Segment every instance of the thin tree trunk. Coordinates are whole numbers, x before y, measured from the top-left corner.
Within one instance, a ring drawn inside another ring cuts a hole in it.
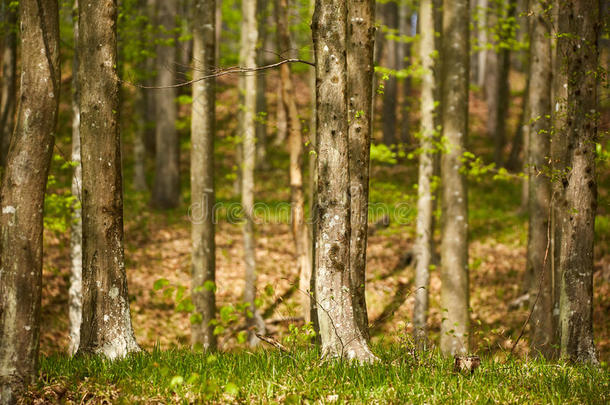
[[[277,131],[276,138],[274,143],[277,147],[283,145],[286,141],[288,134],[288,129],[287,116],[285,108],[281,108],[284,104],[282,90],[280,86],[277,91],[277,110],[276,123]]]
[[[566,170],[560,174],[564,193],[562,202],[561,242],[559,262],[559,271],[561,275],[560,307],[561,355],[571,361],[598,364],[598,359],[593,337],[593,295],[594,227],[597,204],[597,188],[595,170],[595,147],[597,140],[598,105],[597,100],[597,75],[593,73],[598,69],[598,36],[601,25],[599,1],[573,0],[559,3],[559,12],[558,67],[565,72],[567,90],[566,121],[559,134],[566,139]]]
[[[80,112],[78,84],[78,55],[75,51],[73,65],[73,83],[72,111],[73,115],[72,128],[72,154],[71,159],[74,165],[71,188],[71,192],[74,199],[72,209],[72,217],[70,239],[71,272],[69,294],[69,309],[70,331],[69,354],[74,355],[78,348],[80,340],[80,332],[82,317],[82,211],[81,207],[82,195],[82,176],[80,134]],[[78,46],[78,23],[76,19],[78,14],[78,0],[75,0],[73,10],[75,19],[74,28],[74,38],[75,50]]]
[[[147,106],[148,90],[142,89],[138,89],[135,102],[135,109],[137,122],[134,137],[134,189],[137,191],[146,191],[148,188],[146,177],[146,159],[147,155],[146,140],[149,123],[148,122]],[[145,45],[148,39],[145,33],[147,24],[150,23],[148,16],[150,13],[147,7],[147,0],[140,0],[138,4],[140,11],[138,16],[141,20],[140,27],[140,39]],[[137,65],[138,76],[142,79],[148,76],[147,64],[148,62],[147,58],[142,57]]]
[[[434,191],[432,185],[435,168],[435,162],[437,154],[435,150],[436,130],[435,117],[437,113],[435,96],[437,87],[435,73],[436,68],[435,43],[434,5],[432,0],[421,0],[419,13],[421,30],[420,57],[424,74],[422,80],[421,105],[421,129],[419,165],[418,193],[415,248],[417,256],[415,274],[415,299],[413,316],[414,338],[416,345],[421,351],[427,347],[427,322],[429,287],[429,270],[432,263],[434,226]]]
[[[58,5],[57,1],[20,0],[20,20],[22,68],[18,118],[0,190],[1,211],[0,222],[0,404],[14,404],[19,394],[31,383],[37,368],[40,328],[42,277],[43,221],[44,196],[54,143],[54,134],[57,121],[60,84],[59,29]]]
[[[80,3],[78,21],[79,38],[77,50],[79,62],[78,83],[80,94],[80,125],[82,168],[83,266],[83,312],[79,353],[101,354],[111,359],[123,357],[140,349],[135,339],[131,322],[123,243],[123,206],[120,140],[118,121],[119,107],[119,81],[116,69],[117,49],[116,23],[117,11],[117,0],[101,0],[95,3],[90,2]],[[91,43],[100,44],[94,47]]]
[[[478,52],[477,75],[477,84],[479,87],[483,87],[485,83],[485,79],[487,72],[487,56],[488,50],[485,48],[488,42],[488,25],[487,21],[488,9],[488,0],[472,0],[477,2],[477,42],[479,47],[481,47]]]
[[[317,137],[318,172],[319,176],[317,201],[316,294],[323,356],[352,359],[362,362],[371,362],[376,360],[358,326],[355,317],[350,272],[350,196],[348,114],[348,86],[346,56],[348,41],[346,37],[348,12],[346,2],[338,0],[317,0],[312,25],[316,65]]]
[[[257,80],[256,101],[256,149],[257,167],[264,169],[268,167],[268,162],[266,158],[267,148],[267,104],[265,91],[267,87],[266,74],[255,75]],[[256,61],[257,65],[261,66],[265,64],[265,60],[266,50],[264,46],[267,40],[268,34],[268,28],[266,19],[267,15],[267,4],[266,0],[257,0],[258,38],[258,42],[263,46],[257,47],[256,54]]]
[[[551,187],[548,160],[550,153],[550,137],[551,91],[552,77],[550,31],[551,21],[547,10],[549,5],[543,0],[534,3],[532,9],[533,15],[530,58],[530,82],[527,101],[530,111],[530,119],[528,164],[530,173],[529,180],[529,226],[526,273],[533,274],[529,288],[530,294],[530,302],[533,307],[531,322],[531,335],[530,346],[533,352],[552,359],[556,354],[555,327],[552,314],[553,310],[551,262],[549,258],[549,214],[551,195]]]
[[[192,258],[192,295],[196,313],[201,315],[201,319],[191,324],[193,346],[202,345],[203,349],[210,350],[216,349],[216,337],[213,332],[215,327],[210,323],[215,317],[216,312],[215,293],[215,237],[214,213],[215,195],[214,172],[215,108],[215,79],[199,80],[193,84],[192,95],[193,102],[191,128],[191,207],[195,210],[191,216]],[[194,23],[193,28],[193,79],[196,80],[213,72],[216,66],[215,55],[215,0],[195,0],[193,6]]]
[[[311,276],[311,269],[307,255],[307,229],[305,225],[305,202],[303,186],[303,144],[301,123],[299,117],[295,97],[295,92],[289,65],[285,64],[280,67],[280,83],[282,91],[283,108],[286,109],[289,134],[289,142],[290,164],[289,172],[291,192],[291,226],[295,247],[297,270],[299,277],[299,290],[307,292],[309,288]],[[290,6],[288,0],[277,0],[275,4],[276,8],[277,45],[280,52],[290,48],[289,16]],[[310,311],[310,299],[309,294],[299,294],[304,318],[308,319]]]
[[[265,334],[265,324],[259,309],[255,306],[256,288],[256,269],[254,223],[253,213],[254,205],[254,171],[256,160],[256,132],[254,115],[256,111],[256,75],[246,75],[240,82],[243,86],[240,91],[244,98],[244,103],[241,133],[243,134],[242,157],[242,207],[245,217],[245,221],[243,229],[244,243],[245,281],[244,302],[249,304],[248,322],[249,326],[249,346],[256,346],[259,341],[254,333]],[[256,17],[256,0],[242,0],[242,25],[240,59],[240,66],[255,67],[256,46],[258,37]]]
[[[0,94],[0,167],[5,167],[11,137],[14,129],[15,119],[15,112],[17,96],[17,28],[17,11],[11,8],[8,0],[2,0],[2,12],[5,19],[4,23],[7,30],[4,35],[3,42],[1,65],[2,72]]]
[[[447,355],[468,353],[469,313],[468,232],[467,186],[465,175],[460,171],[463,165],[462,155],[465,150],[468,130],[468,107],[469,13],[468,0],[445,0],[443,6],[443,82],[442,119],[443,136],[446,141],[446,150],[441,159],[442,195],[441,290],[441,307],[443,311],[443,320],[441,326],[441,351]]]
[[[156,141],[155,176],[151,202],[156,207],[162,209],[168,209],[176,207],[179,203],[180,195],[179,168],[179,144],[178,135],[175,124],[177,117],[177,107],[175,101],[177,94],[176,88],[163,88],[155,91],[156,125],[155,137]],[[160,87],[175,85],[175,71],[176,53],[174,28],[176,28],[177,0],[158,0],[157,7],[157,24],[162,27],[162,38],[170,43],[160,43],[157,47],[157,72],[156,85]]]
[[[382,115],[383,119],[382,126],[384,144],[391,145],[396,143],[396,123],[397,85],[397,79],[395,74],[390,74],[384,85]],[[384,38],[386,53],[386,59],[384,64],[386,68],[394,70],[398,69],[397,50],[402,44],[397,43],[395,39]],[[396,2],[392,1],[384,5],[385,23],[389,29],[397,30],[399,25],[398,20],[398,6]]]

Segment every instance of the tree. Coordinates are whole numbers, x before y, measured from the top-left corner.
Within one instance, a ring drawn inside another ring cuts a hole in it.
[[[369,174],[370,160],[370,149],[372,130],[372,101],[374,66],[374,27],[375,5],[371,0],[349,2],[347,10],[348,27],[347,38],[347,58],[348,124],[350,203],[350,226],[349,267],[355,320],[360,332],[364,338],[369,339],[368,317],[365,296],[366,266],[366,256],[368,229]]]
[[[376,360],[357,324],[353,306],[353,291],[350,274],[350,242],[351,238],[350,219],[350,201],[348,105],[348,82],[346,52],[348,46],[347,31],[347,2],[336,0],[317,0],[312,21],[312,29],[316,66],[316,107],[317,115],[316,142],[318,181],[316,208],[316,245],[315,286],[323,356],[353,359],[363,363]],[[351,24],[362,24],[368,20],[368,16],[352,14]],[[349,2],[350,8],[355,2]]]
[[[564,138],[565,169],[560,171],[558,181],[563,188],[558,203],[563,210],[560,226],[559,272],[561,276],[560,309],[561,356],[577,362],[598,364],[597,353],[594,343],[592,311],[593,291],[594,228],[597,203],[597,188],[595,170],[595,147],[597,139],[597,123],[599,116],[597,98],[598,42],[600,26],[600,5],[599,1],[570,0],[559,2],[558,67],[562,72],[563,85],[566,90],[565,109],[566,117],[561,128],[556,128],[558,137]]]
[[[135,340],[131,322],[123,245],[123,206],[120,140],[118,121],[119,105],[119,79],[117,73],[117,35],[116,30],[117,0],[101,0],[97,2],[80,2],[78,10],[78,33],[77,56],[79,61],[78,80],[80,107],[80,126],[82,169],[83,264],[83,310],[79,354],[100,354],[112,359],[123,357],[129,353],[141,350]]]
[[[177,96],[177,91],[175,87],[167,87],[175,84],[174,65],[176,59],[175,36],[177,8],[177,0],[157,0],[157,23],[161,32],[163,40],[159,41],[157,48],[157,71],[156,86],[165,88],[155,90],[156,126],[155,138],[156,140],[155,175],[151,201],[154,207],[165,209],[173,208],[178,205],[180,196],[179,167],[179,142],[176,128],[177,110],[175,100]]]
[[[193,6],[194,11],[193,38],[193,79],[197,81],[193,85],[193,102],[191,128],[191,203],[197,215],[191,216],[192,258],[192,295],[196,313],[201,315],[201,319],[192,323],[192,343],[202,345],[204,349],[211,350],[216,349],[216,337],[213,332],[214,328],[211,322],[215,317],[216,310],[215,297],[215,236],[214,213],[215,198],[214,167],[215,115],[215,79],[200,80],[202,77],[212,73],[216,65],[215,56],[215,0],[195,0]]]
[[[462,171],[463,166],[462,157],[465,150],[468,130],[469,32],[469,13],[468,0],[445,0],[443,4],[443,46],[442,80],[443,86],[441,103],[443,140],[445,150],[441,158],[442,207],[441,276],[441,307],[443,311],[443,320],[441,326],[441,349],[444,354],[451,355],[468,352],[469,313],[468,233],[468,224],[467,187],[465,175]]]
[[[476,10],[477,32],[477,42],[479,49],[477,55],[477,78],[476,82],[479,87],[484,86],[486,74],[487,51],[486,47],[488,40],[488,26],[487,22],[488,8],[488,0],[472,0],[477,2]]]
[[[432,263],[433,250],[434,220],[433,214],[435,203],[433,185],[436,155],[435,146],[436,140],[436,121],[437,109],[436,104],[437,86],[436,82],[435,7],[433,0],[421,0],[419,12],[421,31],[420,57],[424,71],[422,80],[421,101],[421,130],[419,164],[418,193],[415,249],[417,253],[415,275],[415,300],[413,313],[414,339],[418,348],[425,348],[427,341],[427,330],[426,326],[428,307],[429,270]]]
[[[82,315],[82,211],[81,207],[82,195],[82,177],[80,131],[80,112],[78,84],[78,55],[75,51],[73,59],[73,74],[72,83],[73,87],[72,104],[73,119],[72,124],[72,154],[71,159],[74,165],[71,188],[72,195],[75,199],[72,208],[72,217],[70,237],[71,265],[69,296],[69,309],[70,331],[69,354],[75,354],[79,346]],[[75,49],[78,45],[78,0],[75,0],[73,7],[74,18],[74,39]]]
[[[531,34],[529,84],[526,103],[529,107],[529,134],[528,171],[529,193],[528,191],[529,227],[526,272],[533,275],[530,281],[530,302],[533,307],[531,323],[531,350],[549,358],[554,357],[555,349],[555,326],[553,320],[553,276],[551,272],[551,261],[549,257],[549,242],[548,238],[549,228],[551,193],[550,175],[548,161],[550,154],[550,136],[551,88],[552,78],[550,30],[551,24],[548,1],[540,0],[532,4],[533,17]]]
[[[382,127],[384,144],[391,145],[397,142],[396,137],[396,122],[397,86],[397,80],[396,75],[392,73],[385,82],[383,94],[383,122]],[[383,8],[384,12],[384,21],[392,35],[388,35],[384,36],[386,54],[385,62],[386,68],[394,70],[398,69],[399,63],[398,59],[399,49],[402,45],[398,43],[394,36],[399,26],[399,10],[397,2],[393,0],[386,3]]]
[[[304,319],[310,319],[310,298],[309,294],[311,274],[311,264],[307,253],[308,231],[305,225],[305,200],[303,184],[303,143],[302,130],[295,97],[295,92],[289,64],[282,64],[280,68],[280,82],[283,105],[277,107],[285,109],[288,123],[290,164],[289,172],[291,192],[291,228],[295,245],[296,260],[299,279],[300,298]],[[277,45],[280,52],[290,49],[289,12],[289,0],[276,0]]]
[[[249,305],[247,313],[249,330],[249,346],[256,346],[259,341],[254,332],[261,334],[265,334],[265,323],[255,303],[256,291],[256,269],[254,223],[254,172],[256,160],[256,127],[255,123],[256,101],[256,76],[251,74],[240,78],[240,92],[243,96],[243,107],[240,131],[243,137],[242,152],[242,171],[241,198],[245,221],[243,226],[244,244],[245,279],[244,301]],[[252,68],[256,66],[255,61],[257,39],[256,0],[242,0],[242,23],[240,57],[240,66]]]
[[[2,53],[1,68],[2,76],[0,82],[0,167],[5,167],[8,150],[11,136],[14,129],[17,82],[17,11],[9,0],[2,0],[0,14],[2,19],[0,23],[4,29],[4,33],[0,35],[0,49]]]
[[[57,122],[60,93],[59,23],[57,1],[47,1],[21,0],[19,8],[22,66],[20,94],[20,106],[17,123],[9,152],[0,190],[2,212],[0,218],[0,343],[0,403],[5,404],[15,403],[20,390],[29,384],[36,371],[39,345],[42,283],[43,210],[47,179],[53,150],[55,129]]]

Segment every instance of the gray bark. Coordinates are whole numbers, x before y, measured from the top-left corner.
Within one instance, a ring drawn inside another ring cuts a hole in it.
[[[254,116],[256,112],[256,75],[246,75],[240,79],[240,92],[243,96],[244,101],[241,133],[243,137],[242,152],[242,182],[241,193],[242,207],[246,221],[243,226],[244,244],[245,279],[244,302],[249,304],[248,320],[249,332],[248,343],[252,346],[256,346],[259,340],[254,333],[265,334],[265,324],[259,309],[255,306],[256,288],[256,269],[254,223],[253,213],[254,203],[254,172],[256,160],[256,128]],[[240,57],[240,66],[249,67],[255,67],[256,46],[258,35],[256,17],[256,0],[242,0],[242,23]]]
[[[116,0],[101,0],[97,2],[79,3],[78,27],[79,38],[77,49],[79,62],[78,77],[78,86],[80,93],[80,125],[82,172],[83,263],[82,281],[83,295],[83,313],[78,354],[100,354],[112,359],[123,357],[140,349],[135,339],[131,321],[123,245],[123,201],[119,127],[118,123],[119,105],[119,79],[117,73],[117,40],[116,31],[117,5]]]
[[[459,171],[463,167],[462,155],[465,150],[468,130],[469,28],[469,13],[468,0],[445,0],[443,6],[443,45],[442,53],[443,57],[442,123],[443,135],[446,149],[441,158],[442,206],[441,277],[441,306],[443,313],[440,344],[442,352],[447,355],[463,354],[468,352],[469,314],[468,229],[467,185],[465,175]]]
[[[533,352],[552,359],[556,354],[555,327],[553,320],[553,290],[549,242],[548,237],[549,229],[551,195],[550,168],[548,164],[550,153],[550,139],[551,89],[552,79],[550,29],[551,24],[547,1],[535,1],[532,7],[532,20],[530,63],[530,82],[527,95],[530,114],[529,127],[528,179],[529,183],[529,226],[526,274],[532,274],[529,287],[530,302],[533,307],[530,335],[530,346]]]
[[[391,145],[397,143],[396,134],[396,127],[397,87],[397,79],[395,74],[391,74],[384,84],[383,103],[382,112],[383,120],[382,124],[383,140],[384,144]],[[396,40],[384,38],[385,44],[385,58],[384,67],[395,70],[399,67],[398,60],[397,61],[398,48],[403,45],[396,42]],[[391,1],[384,5],[384,22],[387,27],[391,29],[397,30],[399,25],[398,18],[399,13],[397,2]]]
[[[69,335],[70,339],[68,352],[72,355],[76,353],[80,340],[80,332],[82,317],[82,211],[81,207],[82,195],[82,176],[80,134],[80,113],[78,83],[78,55],[75,51],[73,67],[73,87],[72,110],[73,115],[72,128],[72,154],[71,159],[74,165],[72,179],[71,190],[72,196],[77,199],[73,202],[70,241],[71,270],[69,294],[69,314],[70,328]],[[76,48],[78,43],[78,24],[76,18],[74,28],[74,42]],[[78,13],[78,0],[76,0],[74,6],[75,19]]]
[[[369,171],[370,165],[370,145],[372,136],[374,55],[374,29],[375,4],[372,0],[349,1],[347,15],[348,26],[347,35],[347,68],[349,167],[350,195],[350,224],[351,228],[349,257],[352,298],[356,323],[363,337],[368,340],[369,334],[368,316],[365,295],[366,265],[366,255],[368,231]]]
[[[312,21],[312,28],[316,66],[317,139],[318,173],[316,250],[316,292],[322,349],[322,356],[344,358],[361,362],[371,362],[376,360],[356,323],[352,299],[353,295],[350,277],[350,195],[348,118],[348,84],[346,59],[348,14],[346,2],[335,0],[317,0]]]
[[[179,144],[178,135],[175,125],[177,117],[177,107],[175,101],[177,94],[176,88],[155,89],[156,131],[155,175],[151,201],[154,207],[168,209],[176,207],[179,203],[180,195],[179,168]],[[162,43],[157,46],[157,72],[156,85],[160,87],[175,85],[175,64],[176,58],[175,35],[177,7],[177,0],[157,0],[157,23],[162,29],[161,39],[169,41],[168,45]]]
[[[488,0],[472,0],[477,2],[477,42],[479,47],[485,47],[488,42],[488,26],[487,22],[488,6]],[[478,55],[477,70],[477,85],[480,87],[484,86],[487,67],[487,55],[488,51],[485,49],[480,49],[477,54]]]
[[[437,111],[436,104],[437,86],[435,73],[436,69],[436,61],[434,54],[437,48],[435,44],[435,25],[434,21],[435,9],[433,0],[421,0],[419,12],[421,32],[420,57],[424,74],[422,78],[421,103],[421,130],[419,164],[418,191],[415,248],[417,255],[415,273],[415,300],[413,314],[414,338],[416,345],[420,350],[427,347],[427,322],[429,287],[429,270],[432,263],[433,253],[434,219],[433,213],[435,204],[434,190],[432,188],[433,177],[435,173],[435,162],[437,153],[435,149],[436,133],[436,119]]]
[[[192,93],[193,102],[191,128],[191,207],[196,215],[191,216],[192,260],[192,297],[196,313],[201,314],[201,322],[191,324],[192,345],[200,345],[207,350],[214,350],[217,344],[213,326],[209,322],[214,319],[216,311],[215,294],[215,254],[215,238],[214,211],[215,197],[214,166],[215,114],[215,79],[199,80],[193,84]],[[216,66],[215,53],[215,0],[195,0],[193,4],[194,17],[193,32],[193,79],[196,80],[213,72]]]
[[[597,97],[597,75],[593,73],[598,69],[598,39],[601,26],[599,1],[573,0],[559,3],[558,68],[564,71],[567,88],[566,121],[559,131],[559,136],[564,137],[566,142],[566,170],[562,171],[560,181],[563,188],[560,205],[564,211],[561,216],[560,233],[559,272],[561,276],[560,305],[561,355],[571,361],[598,364],[598,359],[593,337],[593,278],[594,256],[594,227],[597,204],[597,187],[595,171],[595,145],[597,141],[598,102]]]
[[[0,404],[14,404],[21,391],[31,383],[37,368],[40,328],[42,277],[43,215],[44,197],[54,142],[54,133],[57,122],[60,84],[58,1],[21,0],[20,5],[20,28],[22,67],[20,90],[20,106],[15,130],[8,156],[0,190],[0,299]]]

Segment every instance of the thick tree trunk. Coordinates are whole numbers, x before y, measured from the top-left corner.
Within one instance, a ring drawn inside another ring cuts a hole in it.
[[[372,132],[372,105],[374,62],[373,56],[375,28],[374,24],[375,2],[371,0],[349,1],[347,13],[348,28],[347,33],[347,75],[348,109],[349,176],[351,201],[350,206],[350,222],[351,228],[349,254],[350,276],[355,320],[361,334],[365,339],[369,340],[369,330],[367,309],[365,295],[366,265],[366,257],[368,226],[370,148]]]
[[[280,67],[280,82],[282,93],[283,106],[278,108],[284,108],[287,114],[287,118],[289,134],[289,143],[290,165],[289,172],[291,192],[291,226],[295,247],[297,270],[299,277],[299,290],[305,293],[300,295],[303,314],[305,319],[309,319],[310,309],[310,297],[308,293],[311,276],[311,268],[307,253],[308,233],[305,223],[305,199],[303,185],[303,145],[302,130],[295,97],[295,93],[289,65],[285,64]],[[288,0],[276,0],[276,9],[277,45],[280,52],[290,48],[289,14],[290,7]]]
[[[177,107],[175,101],[177,94],[176,88],[155,89],[156,127],[155,137],[156,141],[155,176],[151,202],[156,208],[167,209],[174,208],[179,204],[180,194],[179,169],[179,144],[178,135],[175,124],[177,117]],[[157,7],[157,24],[162,27],[162,37],[167,43],[160,43],[157,47],[157,72],[156,85],[160,87],[175,85],[175,68],[176,58],[175,35],[174,30],[176,26],[175,20],[177,12],[177,0],[158,0]]]
[[[376,360],[359,328],[355,319],[350,272],[350,196],[348,116],[348,87],[346,58],[347,42],[346,34],[348,12],[346,2],[337,0],[317,0],[312,22],[312,28],[316,66],[317,134],[318,180],[316,250],[316,294],[323,356],[351,359],[361,362],[371,362]]]
[[[441,291],[441,307],[443,311],[443,320],[441,326],[441,351],[447,355],[468,353],[469,313],[468,235],[468,224],[467,187],[465,175],[461,172],[462,164],[462,155],[465,150],[468,130],[469,28],[469,13],[468,0],[445,0],[443,6],[443,63],[442,120],[443,136],[446,141],[446,150],[441,159],[442,194]]]
[[[191,326],[193,346],[202,345],[203,349],[212,350],[216,349],[216,337],[213,332],[215,327],[209,323],[215,318],[216,311],[215,294],[215,236],[214,213],[215,195],[214,172],[215,108],[215,79],[206,79],[193,83],[192,96],[193,102],[191,128],[191,201],[192,213],[191,218],[192,256],[192,295],[196,313],[201,315],[201,322],[194,322]],[[195,0],[193,6],[193,39],[194,43],[193,60],[193,79],[196,80],[213,72],[216,66],[215,55],[215,0]]]
[[[136,342],[131,322],[123,243],[123,204],[120,141],[118,121],[119,105],[119,81],[116,70],[117,48],[116,24],[117,12],[117,0],[101,0],[95,3],[91,2],[80,3],[78,20],[79,38],[77,50],[79,60],[78,83],[80,94],[80,127],[83,180],[82,192],[83,240],[83,313],[79,353],[101,354],[111,359],[125,357],[128,353],[141,350]]]
[[[421,103],[421,130],[419,164],[418,193],[415,248],[417,256],[415,274],[415,299],[413,316],[414,338],[417,347],[421,350],[425,349],[427,345],[427,322],[429,287],[429,270],[432,263],[434,227],[434,191],[432,185],[435,172],[435,162],[437,154],[435,144],[437,138],[435,116],[437,115],[436,100],[437,86],[435,73],[436,69],[435,44],[434,4],[432,0],[421,0],[419,13],[421,30],[420,57],[424,74],[422,80]]]
[[[555,328],[553,321],[552,278],[549,242],[549,229],[551,190],[549,159],[550,151],[550,139],[551,89],[552,77],[550,31],[551,21],[546,1],[536,1],[532,7],[533,18],[531,36],[530,67],[530,82],[527,94],[530,118],[528,165],[529,169],[529,228],[526,273],[534,275],[530,281],[530,302],[533,307],[531,322],[531,337],[530,346],[533,352],[548,358],[554,357],[556,353]]]
[[[10,7],[8,0],[3,0],[1,4],[5,27],[7,28],[6,32],[2,34],[2,55],[1,64],[2,74],[0,83],[0,167],[5,167],[11,137],[14,129],[17,94],[17,28],[17,11]]]
[[[566,170],[562,171],[560,181],[563,187],[561,234],[559,261],[559,272],[561,276],[560,307],[561,355],[573,361],[597,364],[598,360],[593,338],[593,307],[594,227],[597,202],[597,188],[595,170],[595,147],[597,140],[597,121],[599,116],[597,98],[597,75],[593,73],[598,70],[598,35],[601,27],[600,16],[600,5],[598,1],[573,0],[559,3],[558,68],[565,72],[567,88],[566,122],[558,132],[566,141]]]
[[[397,79],[395,74],[390,74],[384,85],[382,114],[383,120],[382,124],[383,140],[384,144],[391,145],[397,143],[396,134],[396,128],[397,86]],[[398,69],[397,51],[401,45],[394,39],[388,39],[387,37],[383,39],[385,42],[385,58],[384,67],[394,70]],[[399,25],[398,18],[398,6],[396,2],[390,1],[384,5],[384,22],[387,27],[396,31]]]
[[[243,86],[239,91],[243,95],[244,103],[241,133],[243,137],[242,152],[242,183],[241,192],[242,207],[245,217],[245,222],[243,227],[244,245],[245,281],[244,302],[249,304],[248,322],[249,326],[249,346],[256,346],[259,340],[254,333],[265,334],[265,324],[259,309],[255,306],[256,288],[256,269],[254,223],[253,213],[254,205],[254,172],[256,160],[256,127],[255,123],[256,101],[256,75],[245,75],[240,82]],[[256,0],[242,0],[242,25],[240,59],[240,66],[249,67],[255,67],[256,44],[258,35],[256,17]]]
[[[60,84],[58,1],[21,0],[20,5],[20,28],[22,65],[19,114],[0,190],[1,213],[0,222],[0,404],[15,404],[18,394],[30,383],[36,372],[39,344],[42,277],[43,207],[47,179],[53,149],[55,127],[57,122]]]
[[[69,294],[69,316],[70,326],[69,335],[70,339],[68,352],[72,355],[76,353],[80,340],[80,332],[82,317],[82,211],[81,207],[82,195],[82,176],[80,134],[80,112],[78,84],[78,55],[75,51],[73,67],[73,80],[72,111],[73,115],[72,128],[72,154],[71,159],[74,165],[71,188],[72,195],[75,199],[72,208],[72,217],[70,239],[71,272]],[[73,8],[75,14],[74,33],[75,48],[78,48],[78,24],[77,20],[78,6],[78,0],[75,0]]]

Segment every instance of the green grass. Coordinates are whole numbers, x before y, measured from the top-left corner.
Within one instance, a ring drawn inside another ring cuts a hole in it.
[[[100,403],[105,399],[112,403],[157,402],[168,403],[227,402],[250,403],[327,403],[335,400],[339,403],[536,403],[606,403],[610,399],[609,370],[536,361],[511,360],[506,362],[483,358],[481,366],[473,376],[453,373],[452,359],[445,359],[432,351],[419,359],[397,346],[375,348],[381,360],[378,364],[362,366],[334,361],[321,362],[315,349],[294,350],[290,355],[275,351],[260,350],[210,354],[196,353],[186,350],[154,351],[150,354],[138,354],[123,360],[114,362],[97,358],[71,358],[64,356],[55,356],[41,359],[39,380],[29,395],[51,401],[56,400],[58,392],[62,392],[62,399],[79,402],[83,399]]]

